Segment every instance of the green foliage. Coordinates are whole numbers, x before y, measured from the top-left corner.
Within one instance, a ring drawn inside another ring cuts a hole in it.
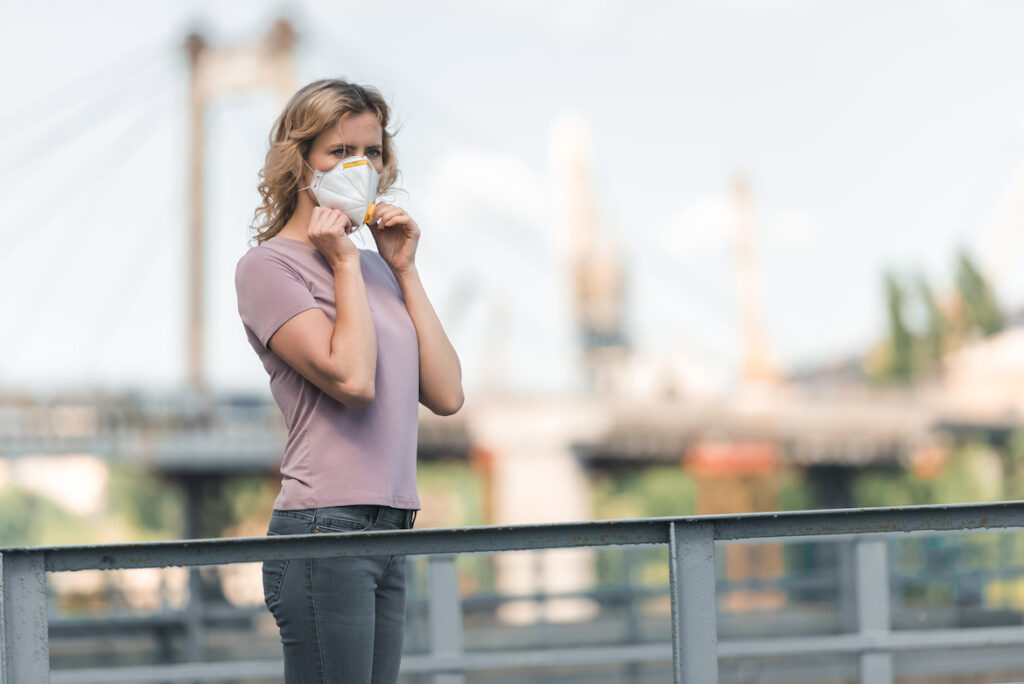
[[[71,513],[48,499],[11,487],[0,490],[0,546],[99,543],[139,540],[176,539],[185,536],[185,505],[183,491],[179,483],[136,468],[111,464],[107,486],[107,510],[100,515],[84,517]],[[269,516],[277,485],[264,476],[239,475],[211,483],[204,491],[204,523],[207,534],[215,536],[244,520],[258,517],[264,520]]]
[[[959,256],[956,278],[957,289],[964,303],[963,324],[967,331],[977,331],[986,336],[993,334],[1003,328],[1004,321],[993,291],[979,269],[967,253],[962,251]]]
[[[852,486],[852,497],[856,507],[876,507],[933,503],[931,488],[908,472],[901,469],[892,468],[887,470],[874,469],[863,472],[855,477]]]
[[[440,519],[445,526],[464,526],[481,525],[487,522],[483,499],[483,487],[477,476],[467,463],[455,461],[439,461],[418,464],[417,481],[422,507],[430,509],[435,520]],[[496,574],[494,568],[494,556],[478,554],[461,555],[457,560],[461,586],[470,591],[493,591],[496,585]]]
[[[422,500],[429,500],[433,506],[443,507],[444,512],[439,514],[445,525],[480,525],[486,522],[483,505],[481,484],[468,464],[454,461],[440,461],[429,463],[421,463],[417,469],[417,481]]]
[[[222,485],[223,499],[230,503],[224,519],[226,528],[258,518],[261,522],[269,521],[275,499],[280,489],[280,483],[276,476],[272,478],[262,474],[250,474],[246,475],[237,475],[226,479]]]
[[[885,274],[885,284],[889,332],[889,356],[886,374],[889,379],[899,381],[909,380],[913,374],[913,338],[905,322],[905,296],[899,283],[892,274]]]
[[[0,546],[52,545],[97,542],[96,522],[74,515],[47,499],[13,487],[0,488]]]
[[[690,515],[695,512],[697,484],[677,466],[659,466],[628,474],[598,475],[593,480],[593,507],[597,518],[604,519]]]
[[[778,501],[780,510],[808,510],[816,507],[818,499],[814,486],[806,480],[801,469],[783,468],[780,474]]]
[[[925,366],[934,367],[943,359],[950,330],[950,324],[939,308],[937,300],[928,282],[922,275],[917,278],[917,290],[919,299],[925,309],[926,317],[926,327],[921,345],[925,358]]]
[[[1004,494],[1006,499],[1019,500],[1024,500],[1024,430],[1017,429],[1013,432],[1008,439],[1004,461]]]
[[[1024,458],[1024,433],[1013,436],[1005,453],[1001,453],[980,438],[952,450],[943,472],[930,479],[920,479],[910,470],[895,468],[886,471],[866,470],[855,478],[853,486],[854,501],[857,506],[881,506],[960,503],[1020,498],[1024,482],[1018,466]],[[1023,534],[1016,532],[924,537],[903,537],[892,540],[893,558],[901,574],[913,581],[902,586],[900,599],[905,605],[952,606],[962,601],[961,591],[986,584],[980,574],[998,566],[1005,567],[1020,564],[1024,559]],[[996,593],[983,595],[982,601],[991,606],[1001,602]],[[955,576],[957,581],[950,581],[949,576]],[[999,583],[987,584],[992,589]]]
[[[884,383],[905,383],[935,372],[947,352],[957,348],[975,337],[992,335],[1003,329],[1005,322],[992,288],[968,254],[962,251],[958,256],[955,280],[957,303],[946,313],[925,278],[919,275],[913,287],[904,285],[893,273],[883,274],[888,324],[888,333],[877,357],[868,359],[869,375],[874,381]],[[911,325],[908,314],[920,310],[923,314],[920,325]]]
[[[159,478],[148,472],[134,468],[111,465],[108,486],[108,510],[110,515],[120,521],[129,531],[132,536],[138,539],[171,538],[182,538],[184,529],[184,502],[180,488],[174,483]]]
[[[275,498],[279,489],[279,483],[276,478],[270,478],[261,472],[230,475],[204,481],[202,485],[202,507],[199,524],[201,537],[234,536],[238,534],[238,527],[248,522],[258,522],[258,527],[265,529],[265,525],[269,520]]]
[[[961,503],[1004,499],[1005,481],[1000,455],[984,443],[971,443],[954,451],[943,473],[932,479],[922,480],[908,470],[897,468],[886,470],[866,470],[855,477],[853,484],[853,497],[855,505],[867,507]]]
[[[183,484],[176,479],[161,477],[138,469],[112,466],[109,489],[109,511],[135,539],[178,539],[186,536],[186,497]],[[259,520],[261,525],[268,521],[279,486],[277,480],[262,474],[239,474],[207,480],[202,484],[202,506],[199,523],[202,537],[233,536],[238,526],[247,521]]]
[[[691,515],[695,512],[697,485],[679,466],[659,466],[625,474],[596,474],[592,481],[593,510],[597,519],[611,519]],[[600,584],[623,584],[627,582],[624,552],[619,550],[602,550],[597,556],[597,575]],[[653,581],[666,566],[661,549],[637,547],[632,553],[635,566],[631,574],[642,583]]]

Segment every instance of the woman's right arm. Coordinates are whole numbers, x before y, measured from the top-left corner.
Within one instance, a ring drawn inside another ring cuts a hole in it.
[[[333,325],[321,308],[309,309],[289,319],[271,337],[267,346],[291,367],[334,399],[348,406],[363,407],[374,400],[377,351],[376,335],[360,267],[359,251],[347,236],[349,220],[341,211],[318,208],[313,211],[308,236],[333,269],[336,319]]]

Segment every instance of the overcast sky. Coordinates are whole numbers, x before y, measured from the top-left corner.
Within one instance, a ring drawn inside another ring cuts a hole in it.
[[[770,345],[784,366],[793,368],[858,353],[884,330],[882,272],[927,276],[939,291],[950,287],[956,250],[966,248],[1003,273],[996,287],[1004,305],[1024,307],[1022,214],[1012,224],[1013,205],[1024,198],[1024,2],[725,0],[682,2],[593,1],[401,2],[0,2],[0,216],[0,382],[3,386],[176,385],[185,375],[185,34],[197,28],[215,45],[255,41],[280,14],[292,19],[299,33],[298,82],[334,75],[376,85],[395,106],[404,203],[423,228],[419,262],[428,290],[463,359],[469,391],[490,377],[514,391],[566,391],[576,384],[562,239],[551,217],[559,195],[550,170],[551,129],[566,115],[586,122],[592,134],[598,199],[627,269],[630,337],[647,359],[681,358],[706,385],[726,386],[735,375],[740,345],[728,193],[732,177],[743,172],[753,188],[762,319]],[[267,133],[280,105],[268,92],[224,97],[208,115],[207,369],[215,387],[266,388],[266,377],[245,340],[235,307],[233,267],[246,248]]]

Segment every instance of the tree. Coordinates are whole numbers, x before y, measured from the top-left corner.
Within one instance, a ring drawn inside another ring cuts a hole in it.
[[[992,288],[969,255],[962,250],[958,255],[955,279],[956,293],[952,307],[942,306],[924,276],[919,275],[912,286],[905,285],[891,272],[885,273],[884,278],[889,331],[885,343],[875,347],[866,358],[865,367],[873,379],[883,382],[908,382],[936,370],[947,352],[960,347],[973,337],[993,335],[1003,329],[1005,322]],[[923,313],[914,329],[908,323],[909,318],[918,321],[918,317],[909,314]],[[910,290],[915,294],[912,300],[908,294]]]
[[[961,315],[961,325],[965,334],[978,333],[984,336],[991,335],[1003,329],[1004,321],[993,290],[967,252],[962,250],[959,255],[956,277],[956,285],[963,304]]]
[[[913,337],[905,321],[905,295],[895,276],[891,273],[885,273],[886,298],[889,323],[889,336],[888,361],[885,373],[885,379],[900,381],[907,381],[912,378],[914,369],[913,364]]]
[[[939,307],[938,302],[927,280],[923,275],[919,275],[917,281],[917,292],[926,313],[926,327],[923,341],[923,355],[927,361],[927,367],[933,368],[940,363],[945,353],[950,331],[950,323]]]

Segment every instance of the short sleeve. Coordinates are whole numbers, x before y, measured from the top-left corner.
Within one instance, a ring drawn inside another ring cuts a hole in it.
[[[253,247],[239,261],[236,268],[235,281],[239,313],[243,323],[258,339],[263,346],[267,347],[269,340],[282,325],[297,314],[318,306],[309,288],[296,270],[280,255],[267,248]]]

